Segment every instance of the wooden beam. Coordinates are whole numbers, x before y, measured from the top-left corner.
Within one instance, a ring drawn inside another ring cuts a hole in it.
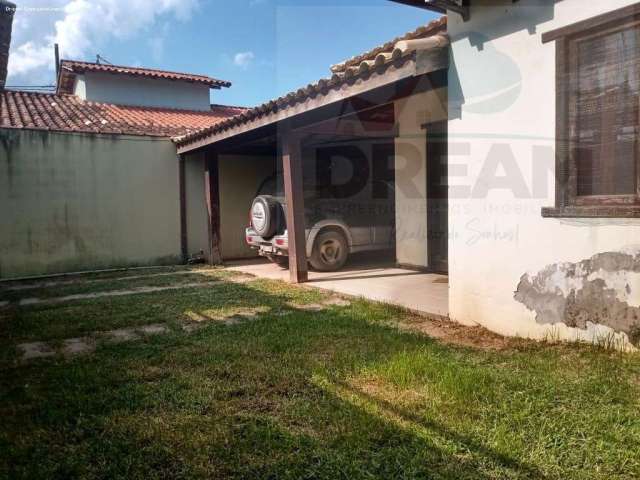
[[[396,125],[382,122],[363,121],[359,122],[341,122],[340,119],[333,119],[324,123],[318,124],[312,127],[305,127],[297,131],[309,134],[334,136],[338,137],[342,136],[364,138],[374,138],[376,139],[385,137],[394,138],[398,135]]]
[[[178,158],[178,172],[179,194],[179,198],[180,206],[179,204],[180,227],[180,250],[183,263],[186,263],[188,259],[187,226],[186,195],[185,170],[185,157],[181,154]]]
[[[208,214],[208,231],[209,263],[213,265],[217,265],[222,264],[222,259],[220,251],[220,210],[219,187],[219,165],[217,152],[210,149],[205,152],[204,180],[205,182],[205,197]]]
[[[308,280],[306,251],[305,218],[303,186],[303,176],[300,137],[291,131],[290,125],[287,121],[281,130],[280,135],[285,193],[287,226],[290,280],[293,283],[302,283]]]

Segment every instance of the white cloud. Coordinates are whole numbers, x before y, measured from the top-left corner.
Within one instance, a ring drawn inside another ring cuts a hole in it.
[[[234,65],[238,66],[246,70],[255,57],[254,53],[251,51],[247,51],[245,52],[240,52],[235,54],[233,60]]]
[[[12,80],[32,81],[45,73],[54,71],[53,52],[53,43],[59,43],[61,58],[81,59],[87,55],[96,53],[111,40],[121,40],[129,38],[143,31],[154,28],[161,16],[171,16],[180,21],[188,20],[197,6],[199,0],[38,0],[29,7],[37,7],[39,2],[48,7],[60,8],[47,14],[17,10],[14,21],[14,32],[9,62],[9,75]],[[161,39],[155,38],[150,45],[153,55],[157,57],[161,56],[163,44]]]
[[[164,48],[165,46],[164,37],[156,36],[158,37],[153,37],[149,38],[148,43],[149,47],[151,51],[151,55],[154,61],[158,63],[162,61],[164,57]]]

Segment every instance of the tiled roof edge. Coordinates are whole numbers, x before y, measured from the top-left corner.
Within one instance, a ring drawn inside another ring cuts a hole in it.
[[[446,15],[432,21],[426,25],[421,26],[414,30],[396,38],[364,53],[353,57],[340,63],[334,65],[330,68],[333,73],[338,73],[343,71],[350,66],[358,66],[362,61],[367,60],[374,59],[379,53],[392,50],[395,44],[399,41],[425,37],[446,30],[447,20]]]

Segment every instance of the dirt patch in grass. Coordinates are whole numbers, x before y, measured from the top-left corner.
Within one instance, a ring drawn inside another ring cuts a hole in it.
[[[425,317],[417,315],[409,315],[399,321],[400,328],[425,334],[444,343],[487,350],[501,350],[514,347],[517,343],[521,343],[522,340],[504,337],[492,332],[481,326],[466,326],[444,319]]]

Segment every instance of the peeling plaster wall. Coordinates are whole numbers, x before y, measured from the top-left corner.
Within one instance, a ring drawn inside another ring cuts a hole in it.
[[[618,256],[640,242],[640,219],[554,219],[541,217],[541,207],[554,206],[555,90],[555,45],[541,43],[541,34],[636,2],[632,0],[533,2],[505,0],[500,4],[489,6],[473,1],[470,21],[463,23],[457,15],[451,13],[448,27],[452,42],[452,62],[449,73],[449,111],[450,233],[449,248],[450,318],[466,324],[479,323],[501,334],[540,338],[551,335],[555,338],[593,340],[617,332],[617,338],[625,338],[631,332],[638,305],[638,277],[636,267],[629,267],[630,258]],[[584,274],[576,273],[576,268],[585,268]]]
[[[530,274],[523,275],[515,293],[514,298],[536,314],[535,320],[541,324],[552,324],[563,323],[570,327],[585,329],[598,325],[609,327],[615,331],[626,334],[633,344],[640,344],[640,249],[630,252],[613,252],[596,254],[589,259],[576,263],[566,262],[550,265],[534,275]]]
[[[54,133],[38,131],[0,129],[0,278],[15,277],[124,266],[177,263],[180,259],[178,172],[175,147],[169,140],[127,136],[89,135]]]

